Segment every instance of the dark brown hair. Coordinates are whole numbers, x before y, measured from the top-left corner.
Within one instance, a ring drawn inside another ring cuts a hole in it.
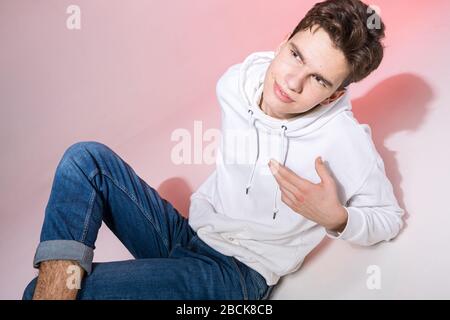
[[[317,3],[310,9],[291,34],[288,39],[289,40],[298,32],[308,29],[312,30],[312,27],[318,25],[327,32],[336,47],[342,51],[350,67],[350,72],[347,78],[344,80],[339,89],[343,89],[351,83],[360,81],[369,75],[373,70],[377,69],[382,60],[384,47],[380,40],[385,36],[385,26],[381,19],[374,10],[368,9],[368,5],[358,0],[328,0],[323,2]],[[369,21],[373,21],[374,16],[379,22],[379,24],[370,28],[368,26]]]

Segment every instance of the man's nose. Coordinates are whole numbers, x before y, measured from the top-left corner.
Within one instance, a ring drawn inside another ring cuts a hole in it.
[[[304,68],[300,70],[296,70],[296,72],[288,75],[286,81],[287,85],[290,90],[299,94],[303,91],[304,85],[307,78],[307,72]]]

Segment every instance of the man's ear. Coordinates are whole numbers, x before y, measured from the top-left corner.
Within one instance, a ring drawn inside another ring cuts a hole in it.
[[[320,105],[325,105],[330,103],[338,99],[344,94],[345,94],[346,90],[347,89],[341,89],[343,90],[338,90],[336,91],[329,97],[320,103]]]

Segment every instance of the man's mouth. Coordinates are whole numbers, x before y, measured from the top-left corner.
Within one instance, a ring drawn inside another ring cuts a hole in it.
[[[274,83],[273,89],[275,94],[278,98],[280,100],[285,103],[289,103],[294,102],[282,89],[277,83],[275,80]]]

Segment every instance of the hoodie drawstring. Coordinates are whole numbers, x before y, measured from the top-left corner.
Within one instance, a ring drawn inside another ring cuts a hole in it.
[[[258,159],[259,159],[259,155],[260,151],[259,144],[259,133],[257,128],[255,124],[256,120],[257,119],[253,117],[253,111],[249,109],[248,111],[250,115],[249,121],[249,125],[253,127],[255,131],[256,135],[256,139],[257,139],[256,143],[257,147],[256,158],[254,162],[250,177],[249,178],[245,191],[247,195],[251,187],[255,171]]]
[[[249,109],[248,112],[250,115],[249,122],[249,126],[253,127],[255,131],[256,135],[256,149],[257,147],[256,155],[248,182],[246,186],[245,192],[248,196],[249,191],[252,186],[252,184],[256,168],[260,153],[259,138],[259,132],[255,124],[257,119],[253,116],[253,111]],[[286,125],[282,125],[281,128],[282,148],[281,157],[283,165],[285,165],[287,157],[288,147],[289,141],[286,132],[287,128]],[[279,210],[277,204],[277,199],[279,187],[277,183],[274,195],[273,218],[275,220],[276,215]]]
[[[281,126],[282,130],[281,132],[282,138],[282,162],[283,166],[285,165],[287,156],[288,149],[288,145],[289,141],[287,136],[286,133],[287,127],[284,125]],[[273,219],[275,219],[277,214],[279,210],[277,204],[277,198],[279,189],[279,185],[277,183],[274,198],[273,215]]]

